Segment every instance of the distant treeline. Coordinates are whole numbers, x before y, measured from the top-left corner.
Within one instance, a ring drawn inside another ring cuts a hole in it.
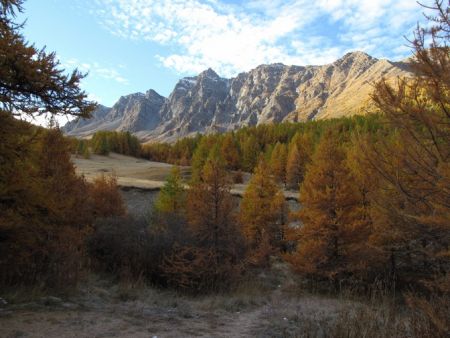
[[[88,158],[92,152],[99,155],[107,155],[112,152],[130,156],[139,157],[141,153],[141,145],[138,138],[134,136],[129,132],[104,131],[100,131],[95,133],[90,140],[82,139],[70,138],[72,153]]]
[[[165,162],[180,165],[192,165],[195,172],[203,166],[211,151],[218,151],[222,154],[225,166],[229,170],[253,172],[261,156],[269,163],[278,182],[285,184],[288,188],[297,189],[306,169],[306,165],[310,162],[311,156],[325,131],[333,129],[340,134],[339,143],[348,142],[354,135],[373,134],[385,129],[380,115],[373,114],[365,116],[344,117],[336,119],[313,121],[302,123],[294,123],[266,124],[253,127],[245,127],[235,131],[221,134],[201,135],[183,138],[173,144],[163,143],[154,143],[142,145],[141,156],[152,161]]]
[[[105,131],[96,132],[90,140],[71,138],[72,153],[88,158],[92,152],[99,155],[107,155],[111,152],[184,166],[192,165],[194,172],[198,172],[204,165],[211,151],[217,151],[221,153],[227,170],[253,172],[260,157],[264,158],[268,163],[278,183],[284,184],[287,188],[297,190],[316,147],[325,131],[333,129],[340,135],[338,140],[340,144],[348,143],[356,135],[376,134],[381,132],[388,133],[390,129],[386,128],[380,115],[373,114],[365,116],[357,116],[300,123],[293,123],[267,124],[251,127],[245,127],[236,131],[219,134],[203,135],[199,134],[194,137],[185,137],[172,144],[166,143],[152,143],[140,145],[138,138],[127,132]]]

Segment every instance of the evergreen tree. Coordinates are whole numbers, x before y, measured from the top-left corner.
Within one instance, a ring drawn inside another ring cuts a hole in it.
[[[186,190],[178,167],[174,166],[171,171],[154,204],[153,212],[150,221],[151,225],[148,232],[151,237],[151,241],[148,245],[147,252],[152,258],[146,268],[148,273],[153,281],[163,284],[167,284],[165,273],[172,269],[163,267],[164,259],[173,254],[180,246],[183,247],[192,240],[187,228],[186,219]],[[181,257],[176,255],[168,261],[170,261],[170,265]]]
[[[89,147],[86,141],[84,140],[77,140],[77,145],[76,154],[79,155],[84,156],[82,157],[86,159],[90,158],[90,152]]]
[[[154,207],[156,212],[166,214],[184,214],[185,202],[186,195],[179,167],[174,166],[172,170],[160,192],[158,198],[155,203]]]
[[[91,140],[92,147],[95,154],[102,155],[108,155],[111,150],[110,147],[110,143],[108,139],[107,132],[101,131],[103,132],[98,132],[94,134]]]
[[[193,155],[192,160],[192,180],[197,180],[201,177],[201,172],[205,164],[209,154],[213,145],[210,139],[206,136],[201,138],[201,139]]]

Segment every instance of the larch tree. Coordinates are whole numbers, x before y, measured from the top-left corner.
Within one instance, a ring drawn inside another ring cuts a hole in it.
[[[273,174],[276,180],[281,183],[285,184],[286,180],[286,174],[287,152],[287,148],[285,144],[277,142],[271,154],[270,166]]]
[[[300,183],[302,182],[304,174],[302,170],[302,159],[300,153],[296,144],[292,142],[289,147],[289,151],[286,166],[286,184],[287,188],[292,189],[299,189]]]
[[[37,164],[38,170],[38,176],[42,182],[42,192],[45,196],[46,203],[45,206],[48,210],[48,215],[54,215],[55,219],[53,222],[60,222],[59,226],[66,225],[75,225],[79,228],[83,228],[89,225],[92,212],[91,208],[86,201],[89,194],[88,184],[83,178],[76,175],[75,168],[70,159],[70,144],[58,128],[50,128],[44,132],[36,150],[39,155]]]
[[[92,184],[90,195],[93,212],[96,217],[100,217],[121,216],[126,214],[126,209],[120,192],[118,190],[117,179],[114,175],[108,176],[102,175],[95,178]]]
[[[383,115],[391,129],[395,130],[395,135],[390,138],[382,138],[374,142],[367,139],[363,150],[370,169],[374,171],[382,186],[374,196],[374,210],[373,215],[375,230],[371,242],[380,249],[380,256],[384,257],[390,276],[396,283],[405,284],[421,279],[425,280],[449,273],[450,267],[448,263],[450,240],[450,49],[450,25],[448,1],[435,1],[431,8],[435,14],[428,17],[429,21],[427,28],[418,27],[412,44],[414,55],[411,59],[411,66],[415,76],[408,78],[399,78],[395,84],[386,80],[381,80],[375,87],[373,98],[376,106]]]
[[[301,134],[297,133],[290,142],[286,166],[286,184],[289,189],[299,189],[300,184],[303,180],[305,175],[307,165],[311,162],[312,148],[312,142],[310,136],[307,134]]]
[[[257,164],[260,152],[261,152],[260,146],[257,140],[253,134],[244,138],[242,145],[242,168],[243,170],[251,172]]]
[[[223,160],[217,156],[211,156],[206,162],[201,174],[201,180],[193,184],[189,189],[187,203],[187,217],[190,228],[202,245],[211,246],[216,250],[228,246],[229,242],[228,237],[233,233],[230,230],[234,224],[232,196],[230,192],[231,186],[231,182],[224,166]]]
[[[255,171],[243,196],[240,208],[239,219],[242,226],[242,230],[250,249],[255,256],[261,261],[255,263],[265,263],[269,255],[277,251],[280,247],[280,243],[283,238],[283,230],[286,222],[285,218],[286,204],[284,197],[277,185],[266,162],[261,158]]]
[[[361,240],[362,230],[369,225],[361,220],[365,217],[361,213],[361,197],[348,168],[346,164],[346,155],[342,145],[338,144],[337,136],[329,130],[321,139],[306,175],[300,191],[300,203],[303,207],[297,214],[303,225],[290,233],[297,241],[297,247],[296,251],[286,256],[288,260],[298,272],[313,277],[323,278],[336,282],[344,277],[351,276],[355,269],[366,264],[364,260],[366,256],[361,256],[361,250],[367,238]]]
[[[242,265],[239,260],[243,253],[243,246],[240,234],[235,221],[233,200],[230,192],[231,184],[222,159],[218,156],[218,152],[213,152],[206,162],[198,180],[192,182],[187,194],[186,210],[188,231],[193,240],[191,244],[176,248],[172,254],[166,258],[163,267],[164,272],[168,279],[169,284],[195,292],[227,288],[240,272]]]
[[[35,116],[49,113],[55,115],[67,115],[89,117],[91,111],[95,108],[95,104],[87,100],[87,94],[79,88],[79,82],[85,76],[76,70],[67,76],[64,70],[59,68],[60,64],[54,53],[48,53],[43,49],[39,50],[33,45],[28,44],[20,31],[23,25],[13,22],[17,12],[22,12],[22,0],[5,0],[0,2],[0,48],[2,55],[0,62],[0,109],[16,116],[24,114]]]
[[[84,75],[75,70],[69,75],[61,68],[54,53],[47,53],[44,49],[40,50],[27,42],[21,33],[22,25],[15,22],[16,14],[22,11],[23,0],[2,0],[0,4],[0,125],[0,234],[1,242],[0,257],[0,269],[4,272],[0,278],[0,284],[18,285],[16,283],[38,283],[48,286],[68,286],[75,282],[80,263],[80,257],[76,252],[82,240],[82,234],[77,229],[87,225],[84,212],[86,192],[86,183],[81,179],[77,179],[69,161],[68,147],[63,142],[59,142],[63,137],[55,130],[45,131],[12,118],[25,116],[34,117],[44,114],[89,117],[91,111],[95,108],[95,104],[87,99],[87,94],[80,89],[79,84]],[[47,164],[40,159],[40,155],[50,160]],[[58,157],[51,159],[51,153]],[[61,198],[65,190],[68,194]]]
[[[234,133],[228,133],[224,138],[221,145],[221,153],[223,157],[226,164],[227,169],[231,170],[235,170],[239,169],[240,163],[240,157],[238,145],[234,139]]]

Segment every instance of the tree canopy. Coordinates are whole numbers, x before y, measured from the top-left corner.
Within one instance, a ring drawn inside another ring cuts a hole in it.
[[[31,116],[36,116],[48,113],[55,115],[67,115],[88,117],[97,105],[86,98],[87,94],[79,88],[80,81],[86,76],[76,69],[69,74],[61,67],[55,53],[48,53],[45,48],[39,49],[26,41],[20,31],[23,25],[17,24],[14,20],[17,12],[22,12],[23,0],[1,0],[0,5],[0,108],[16,116],[24,114]]]

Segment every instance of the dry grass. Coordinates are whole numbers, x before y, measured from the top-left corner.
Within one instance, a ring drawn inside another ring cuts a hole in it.
[[[90,181],[102,174],[112,174],[116,175],[120,187],[131,187],[149,190],[159,190],[163,185],[172,168],[170,164],[149,161],[132,157],[112,153],[108,156],[93,155],[88,159],[73,156],[72,159],[75,165],[78,174],[82,174]],[[248,182],[250,178],[249,174],[244,173],[244,184],[234,184],[231,193],[234,195],[241,196],[245,190]],[[284,191],[286,198],[294,200],[298,199],[298,192],[288,191]],[[181,167],[182,176],[187,179],[190,177],[190,167]]]
[[[268,306],[261,321],[263,324],[256,335],[262,337],[337,337],[355,338],[364,337],[370,338],[405,337],[410,336],[406,317],[395,307],[386,303],[367,303],[345,300],[337,298],[327,298],[316,296],[306,296],[299,298],[291,298],[277,299]]]
[[[114,174],[117,176],[119,185],[129,187],[135,187],[147,189],[159,189],[170,172],[172,165],[163,163],[153,162],[142,159],[112,153],[108,156],[92,155],[90,159],[79,158],[74,156],[72,158],[78,174],[83,174],[89,181],[102,174]],[[184,173],[187,174],[188,170],[184,168]]]
[[[80,286],[78,293],[64,298],[61,302],[42,302],[34,298],[26,303],[19,303],[24,299],[15,294],[16,303],[7,305],[6,312],[0,308],[0,337],[30,336],[35,337],[146,337],[150,336],[167,337],[342,337],[350,338],[363,337],[371,338],[404,337],[419,338],[424,331],[430,337],[429,327],[420,327],[419,332],[414,328],[428,321],[411,314],[406,306],[398,306],[388,297],[383,295],[370,301],[345,298],[338,296],[322,296],[299,292],[293,286],[296,282],[284,265],[275,261],[270,272],[266,271],[243,282],[232,293],[195,297],[179,294],[175,292],[148,287],[141,281],[123,281],[118,284],[104,277],[92,275]]]

